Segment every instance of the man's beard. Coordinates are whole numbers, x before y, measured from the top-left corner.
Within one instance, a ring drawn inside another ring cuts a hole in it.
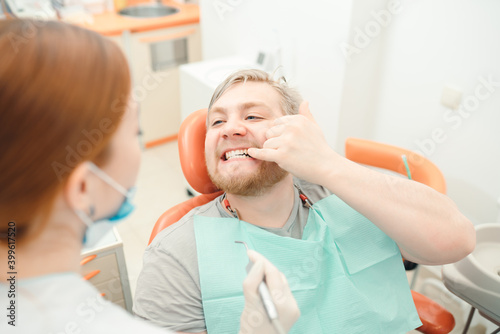
[[[230,175],[222,175],[219,173],[213,173],[209,171],[210,180],[220,189],[230,194],[242,196],[259,196],[265,193],[270,188],[285,178],[289,174],[274,162],[262,161],[262,162],[258,169],[255,173],[241,177],[234,177]]]

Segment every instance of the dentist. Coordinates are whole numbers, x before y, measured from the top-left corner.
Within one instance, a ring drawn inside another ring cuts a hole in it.
[[[90,31],[63,23],[22,20],[9,20],[0,22],[0,142],[0,305],[3,311],[0,320],[0,333],[165,333],[165,331],[133,317],[122,309],[104,300],[96,289],[79,275],[80,251],[83,243],[92,242],[88,227],[116,222],[128,215],[134,209],[131,200],[140,162],[139,128],[137,108],[130,98],[131,82],[126,59],[115,44]],[[252,317],[264,312],[257,293],[258,284],[265,277],[275,300],[283,327],[288,330],[298,318],[299,311],[284,276],[260,254],[250,251],[249,255],[255,264],[244,282],[246,303],[240,322],[252,323]],[[270,325],[259,329],[259,333],[275,333]]]

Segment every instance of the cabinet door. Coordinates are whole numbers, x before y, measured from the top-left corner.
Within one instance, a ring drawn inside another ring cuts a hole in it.
[[[129,34],[128,53],[133,82],[132,95],[140,106],[140,121],[143,133],[143,139],[146,143],[156,140],[160,140],[177,134],[181,122],[179,73],[178,66],[185,63],[201,60],[201,42],[198,24]]]
[[[132,312],[132,300],[129,279],[123,251],[123,243],[115,227],[112,232],[105,234],[97,246],[91,249],[84,249],[81,254],[81,272],[83,279],[94,285],[104,298],[118,305],[122,305],[130,312]]]

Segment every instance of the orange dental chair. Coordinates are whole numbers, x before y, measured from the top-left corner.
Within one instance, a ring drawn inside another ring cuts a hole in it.
[[[179,130],[178,143],[181,166],[185,177],[192,188],[200,194],[173,207],[163,213],[157,221],[150,236],[149,244],[160,231],[176,222],[195,207],[205,204],[224,193],[213,185],[208,175],[204,160],[204,145],[206,129],[206,119],[207,109],[202,109],[193,113],[184,120]],[[445,192],[445,184],[443,176],[437,167],[428,160],[410,151],[392,146],[361,139],[349,138],[346,142],[346,157],[351,160],[360,163],[390,170],[406,175],[406,170],[401,158],[402,153],[409,158],[409,166],[414,180],[426,184],[443,193]],[[423,325],[416,330],[428,334],[447,334],[453,329],[455,322],[452,314],[438,304],[426,297],[412,290],[412,295],[420,318]]]

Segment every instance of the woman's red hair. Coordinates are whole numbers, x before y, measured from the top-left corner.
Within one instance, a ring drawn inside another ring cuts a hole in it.
[[[0,23],[0,238],[7,230],[9,221],[15,221],[18,229],[27,232],[38,230],[41,226],[32,226],[36,216],[48,217],[57,194],[59,194],[72,170],[82,161],[91,160],[103,165],[109,154],[109,142],[126,109],[131,85],[127,61],[118,46],[94,32],[64,23],[26,20],[8,20]]]

